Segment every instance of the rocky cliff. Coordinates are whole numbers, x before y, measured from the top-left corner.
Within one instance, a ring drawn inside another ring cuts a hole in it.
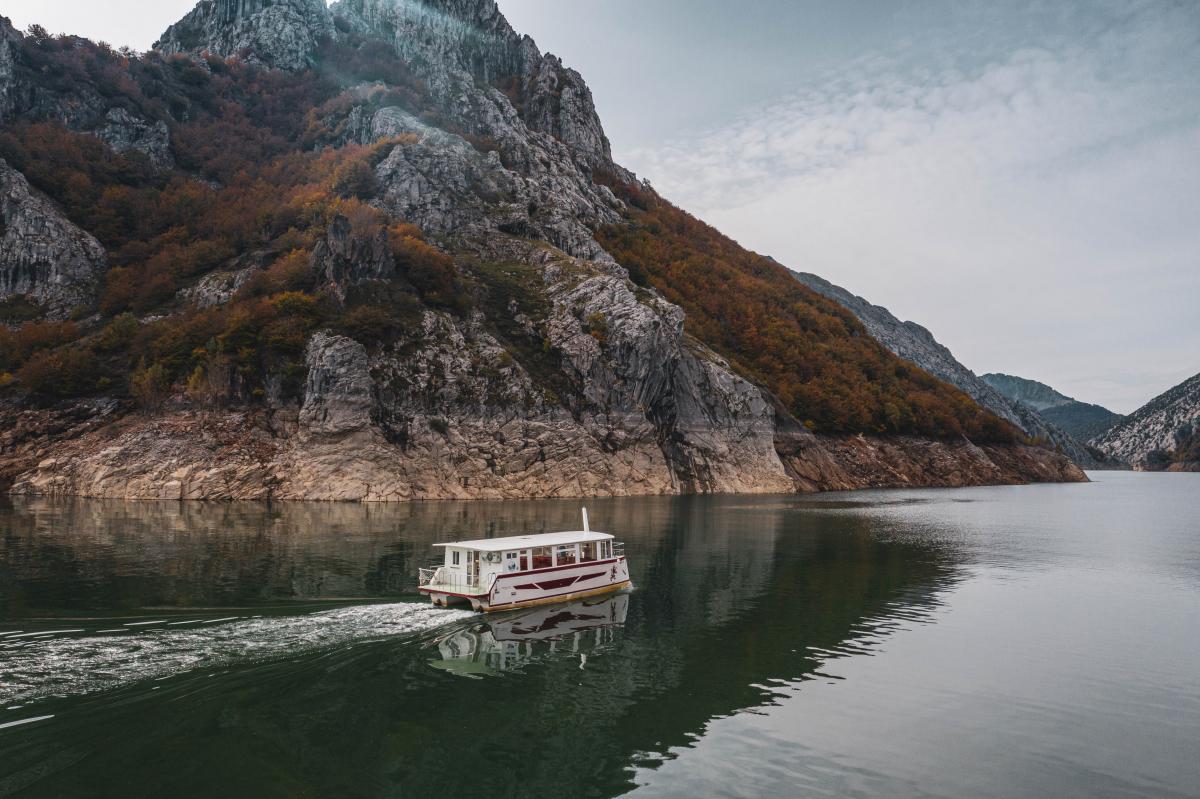
[[[1200,375],[1196,375],[1155,398],[1092,441],[1095,447],[1138,468],[1189,470],[1194,469],[1197,453],[1196,434],[1200,427]]]
[[[193,11],[167,30],[154,47],[165,54],[193,52],[209,52],[232,56],[240,56],[255,62],[282,69],[302,69],[314,64],[321,38],[333,35],[333,27],[324,0],[202,0]]]
[[[43,306],[51,317],[62,318],[77,306],[85,305],[93,296],[106,266],[106,256],[103,248],[96,239],[64,218],[51,201],[30,188],[25,178],[0,158],[0,300],[23,296]]]
[[[79,88],[86,114],[57,117],[66,130],[93,136],[118,152],[145,154],[153,169],[135,185],[159,206],[193,209],[145,235],[120,229],[106,234],[120,254],[119,281],[110,273],[100,311],[75,347],[107,362],[128,359],[130,399],[91,398],[38,409],[17,395],[1,403],[0,477],[15,493],[137,498],[387,500],[810,490],[909,485],[954,485],[1085,479],[1073,462],[1052,450],[1011,443],[813,432],[740,368],[690,331],[683,310],[632,278],[595,238],[598,227],[623,223],[629,208],[608,185],[638,186],[635,177],[614,163],[589,91],[580,76],[512,30],[491,0],[343,0],[327,9],[321,0],[204,0],[161,40],[139,69],[136,101],[104,108],[102,87]],[[67,88],[40,80],[29,59],[63,57],[53,43],[34,47],[14,66],[23,99],[13,107],[17,122],[43,120],[69,100]],[[223,149],[208,144],[232,130],[231,151],[246,147],[285,166],[238,184],[259,165],[249,161],[230,169]],[[270,102],[295,85],[323,95],[293,117]],[[245,204],[270,179],[280,195],[244,227]],[[84,233],[64,228],[52,238],[90,256]],[[164,147],[139,148],[162,124],[173,132]],[[231,108],[225,97],[263,97],[264,108]],[[234,230],[218,245],[194,246],[192,236]],[[28,280],[15,289],[38,296]]]

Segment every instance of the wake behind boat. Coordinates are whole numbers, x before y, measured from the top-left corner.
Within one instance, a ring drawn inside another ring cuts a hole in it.
[[[434,604],[445,606],[459,602],[468,602],[474,610],[492,612],[596,596],[632,587],[622,544],[611,535],[590,531],[587,512],[583,509],[583,530],[435,544],[444,550],[444,564],[434,569],[421,569],[419,590],[429,595]]]

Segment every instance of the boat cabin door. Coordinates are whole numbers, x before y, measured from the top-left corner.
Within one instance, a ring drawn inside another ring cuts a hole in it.
[[[478,550],[472,550],[467,553],[467,577],[468,585],[474,586],[478,585],[480,574],[480,554]]]

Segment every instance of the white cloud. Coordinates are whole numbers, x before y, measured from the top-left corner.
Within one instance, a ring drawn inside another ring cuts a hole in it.
[[[1200,90],[1200,16],[1192,5],[1138,4],[1107,5],[1107,14],[1080,18],[1078,36],[1011,43],[983,60],[948,40],[941,52],[872,54],[774,104],[756,110],[717,130],[630,155],[630,166],[651,178],[659,190],[755,250],[769,253],[793,268],[816,272],[927,326],[976,371],[1004,370],[1043,380],[1070,394],[1127,411],[1200,368],[1200,263]]]

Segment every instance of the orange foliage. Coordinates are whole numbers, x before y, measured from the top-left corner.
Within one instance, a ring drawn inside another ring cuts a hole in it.
[[[770,259],[745,250],[719,232],[640,187],[616,185],[616,189],[635,206],[628,223],[608,226],[598,232],[599,240],[639,283],[652,286],[687,312],[687,331],[731,360],[741,372],[772,391],[791,413],[816,430],[841,433],[892,433],[1009,441],[1016,437],[1015,429],[975,404],[967,395],[895,356],[871,338],[851,313],[796,281],[784,267]]]

